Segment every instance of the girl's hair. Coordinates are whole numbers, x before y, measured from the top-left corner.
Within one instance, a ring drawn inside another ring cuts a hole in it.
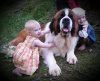
[[[36,27],[40,26],[40,25],[37,21],[33,20],[28,20],[25,24],[25,31],[28,33],[30,30],[35,28]]]
[[[85,10],[81,8],[75,8],[71,10],[78,16],[81,16],[85,15]]]

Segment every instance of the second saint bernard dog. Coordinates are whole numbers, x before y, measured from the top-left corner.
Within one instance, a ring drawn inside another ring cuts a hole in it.
[[[41,25],[42,30],[46,30],[50,29],[51,32],[50,33],[45,35],[45,43],[51,42],[53,41],[56,45],[56,47],[48,48],[40,48],[40,54],[43,58],[46,65],[47,63],[47,65],[49,69],[49,74],[55,76],[57,76],[61,74],[61,70],[59,66],[58,66],[54,56],[60,56],[64,58],[66,55],[66,61],[70,64],[76,64],[76,63],[78,60],[74,53],[75,48],[78,40],[78,36],[77,34],[78,30],[78,26],[77,17],[73,11],[69,9],[64,9],[62,10],[61,10],[57,13],[56,14],[52,20],[52,21],[46,24],[46,27],[45,25]],[[17,46],[19,43],[24,41],[27,35],[27,34],[24,29],[23,29],[14,40],[10,42],[11,48],[14,46]],[[7,49],[8,53],[12,53],[15,51],[13,50],[8,49],[8,51]],[[44,39],[42,36],[40,40],[43,40]]]
[[[78,24],[76,15],[71,10],[67,9],[62,9],[64,10],[61,10],[57,13],[56,14],[52,20],[52,21],[47,24],[45,30],[46,30],[50,29],[51,31],[51,33],[45,35],[45,43],[52,42],[53,40],[56,45],[56,47],[48,48],[41,48],[41,52],[40,52],[41,54],[44,59],[45,65],[46,63],[49,68],[49,74],[55,76],[56,76],[60,75],[61,71],[60,67],[58,66],[54,57],[54,55],[56,56],[60,56],[64,58],[67,54],[66,61],[70,64],[76,64],[76,63],[78,60],[74,53],[75,48],[78,40],[77,31],[78,33]]]

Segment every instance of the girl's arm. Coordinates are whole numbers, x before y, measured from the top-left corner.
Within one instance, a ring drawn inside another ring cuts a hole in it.
[[[41,36],[42,36],[50,32],[50,30],[46,30],[41,32]]]
[[[48,48],[53,47],[56,45],[52,42],[53,43],[44,43],[37,39],[33,41],[32,46],[32,47],[36,47],[36,46],[44,48]]]

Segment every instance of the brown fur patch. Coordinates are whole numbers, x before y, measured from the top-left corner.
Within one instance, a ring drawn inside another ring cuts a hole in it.
[[[65,9],[60,10],[57,14],[56,12],[56,15],[54,17],[54,24],[53,25],[55,34],[57,34],[57,28],[58,20],[61,14],[61,12]]]
[[[78,28],[78,23],[77,16],[73,11],[69,10],[72,15],[73,13],[73,15],[75,22],[75,28],[73,36],[77,36]]]

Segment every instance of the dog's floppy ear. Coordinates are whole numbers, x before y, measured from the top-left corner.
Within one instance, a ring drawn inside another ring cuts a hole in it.
[[[79,26],[76,14],[74,12],[74,17],[75,23],[75,27],[73,36],[77,36],[78,32]]]
[[[52,18],[49,28],[50,28],[51,34],[54,30],[54,26],[53,28],[54,21],[54,18]]]
[[[73,22],[73,25],[71,31],[71,35],[73,36],[77,36],[78,30],[78,23],[77,16],[72,10],[68,10],[70,11],[69,15],[70,13],[69,17],[70,16]],[[71,16],[72,14],[72,18]]]
[[[52,34],[53,31],[56,36],[60,31],[60,28],[58,24],[58,20],[54,18],[53,17],[49,27]]]

